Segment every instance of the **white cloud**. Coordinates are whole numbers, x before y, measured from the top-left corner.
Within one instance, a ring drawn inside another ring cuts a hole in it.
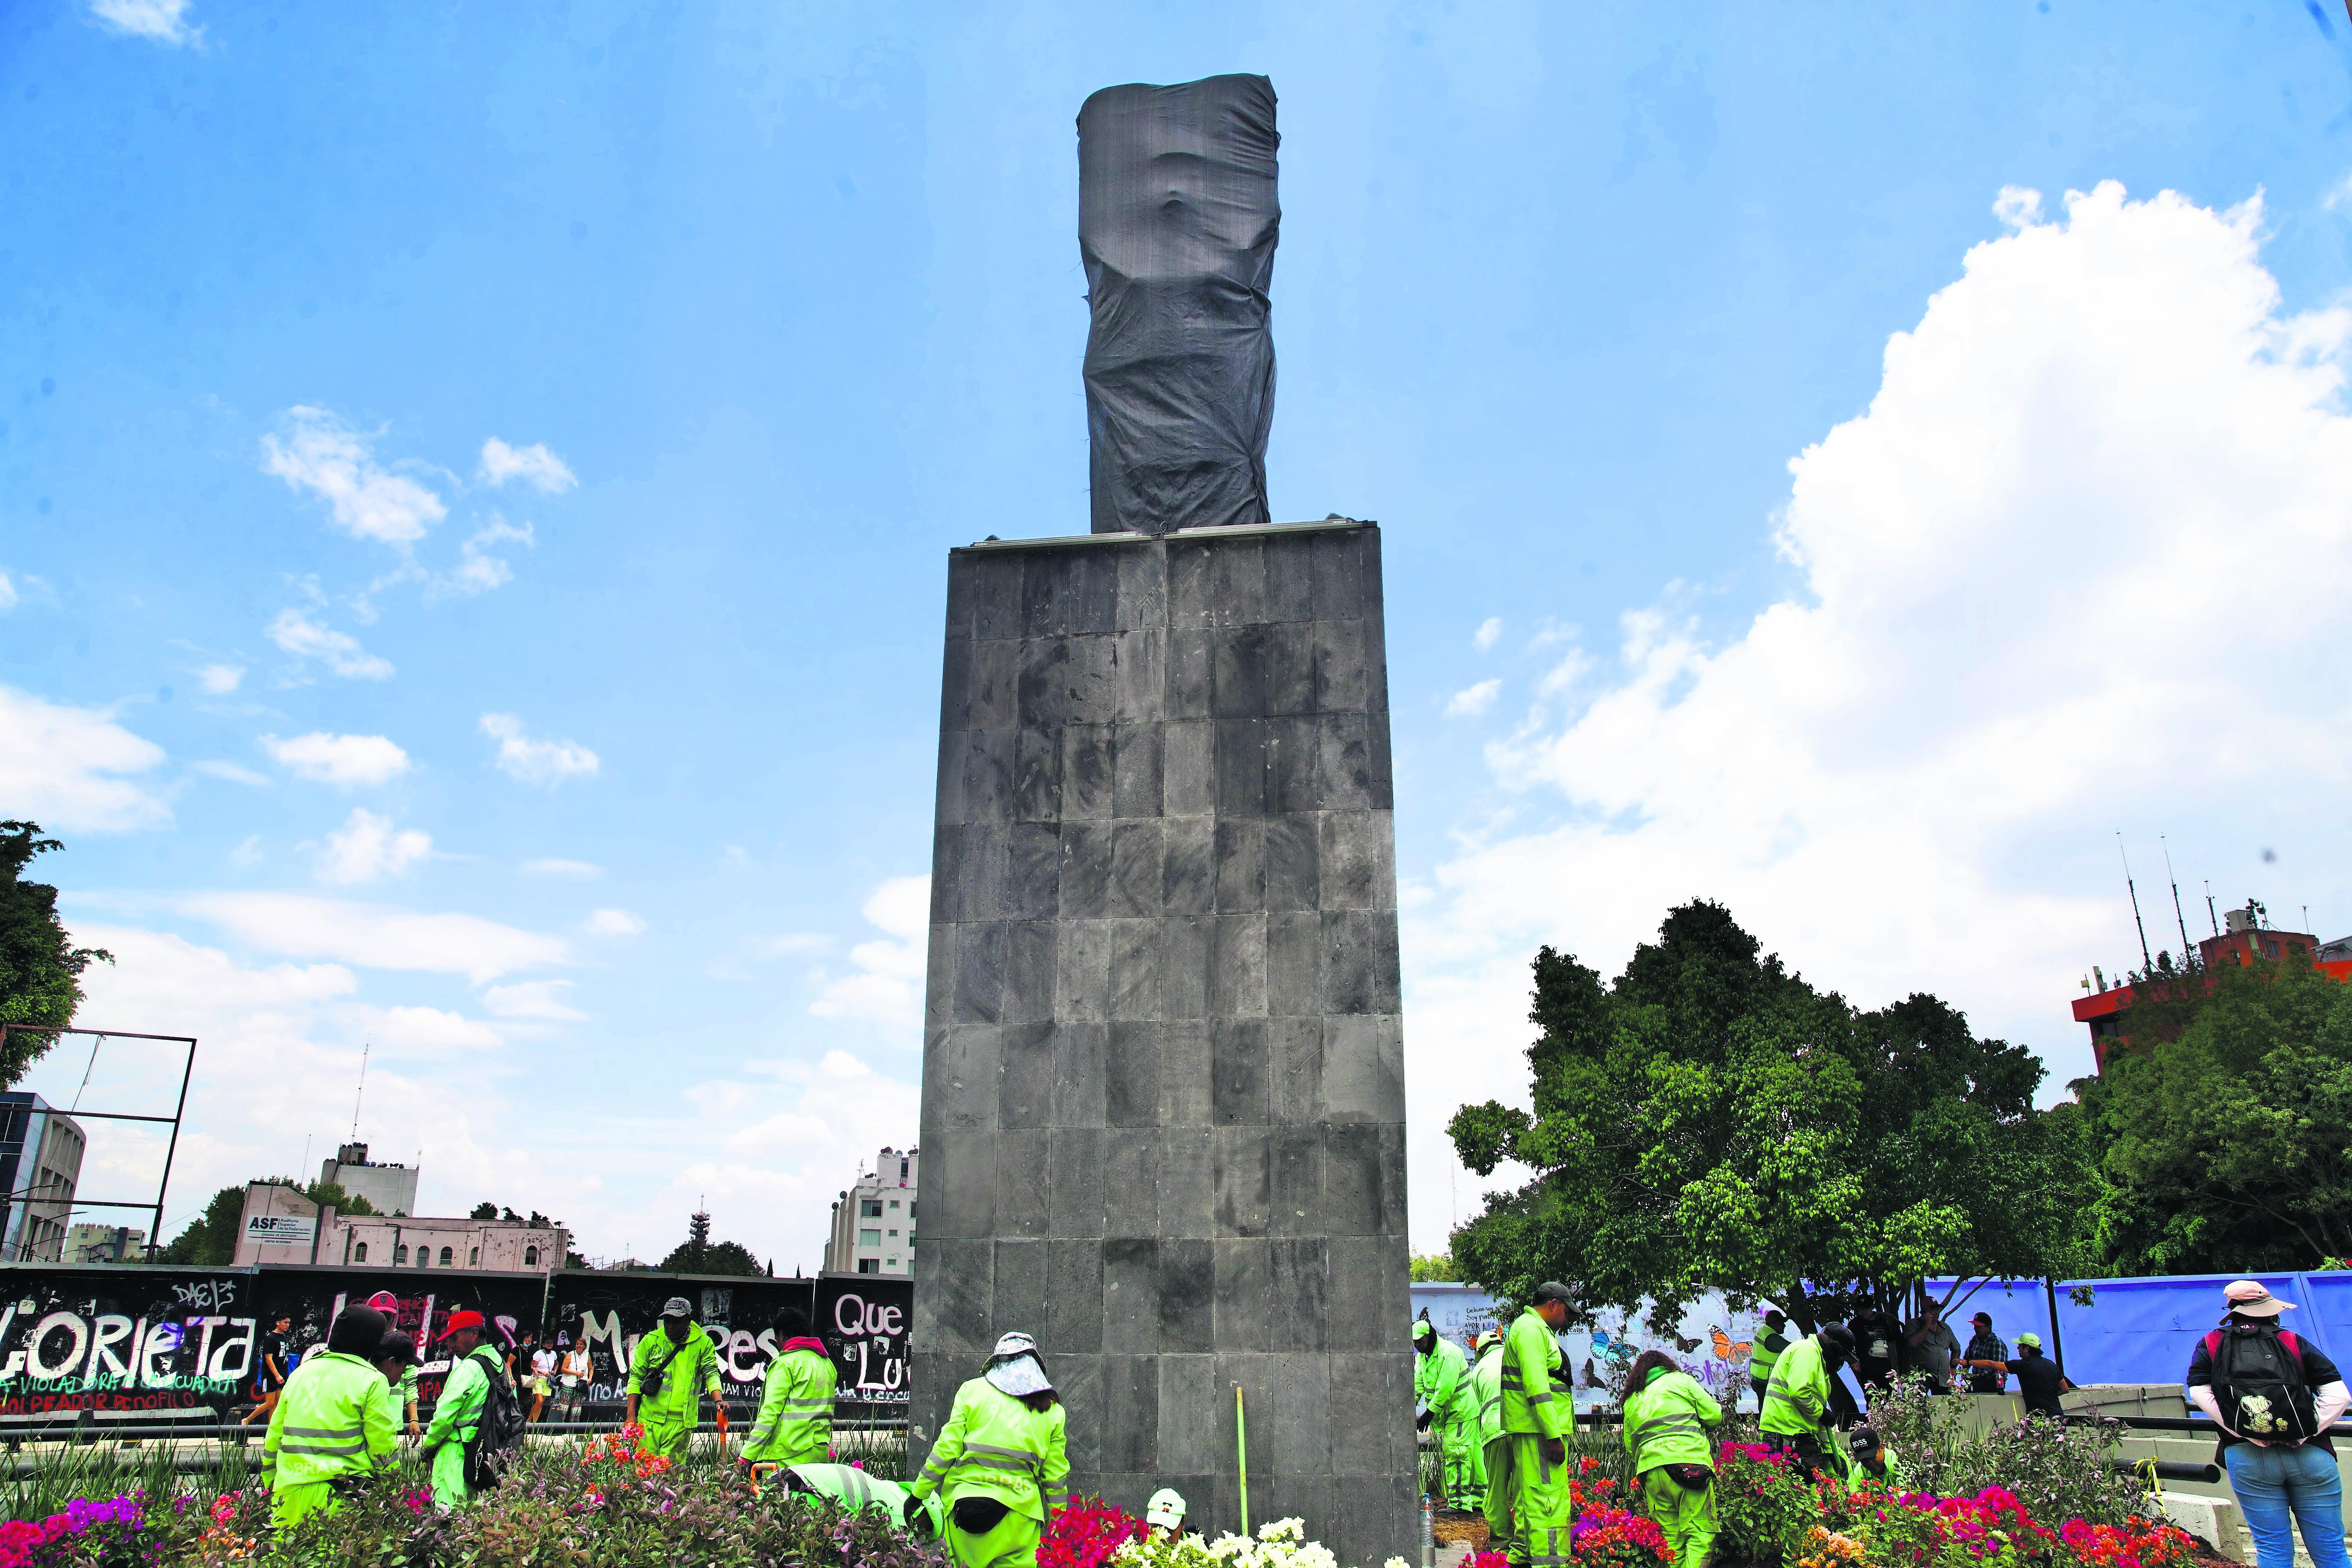
[[[2063,1080],[2090,1066],[2064,1003],[2087,963],[2137,948],[2114,872],[2112,828],[2245,849],[2247,833],[2291,821],[2307,865],[2344,866],[2352,837],[2328,805],[2352,783],[2352,734],[2339,632],[2352,581],[2352,420],[2339,407],[2352,313],[2280,314],[2278,287],[2258,262],[2258,207],[2218,215],[2169,194],[2137,204],[2105,184],[2045,224],[2023,193],[2004,193],[2000,214],[2017,232],[1976,247],[1914,331],[1894,335],[1872,405],[1800,456],[1778,540],[1804,584],[1720,647],[1676,611],[1626,615],[1614,658],[1576,681],[1577,701],[1488,750],[1496,774],[1522,802],[1503,830],[1473,830],[1418,893],[1407,922],[1412,1082],[1433,1086],[1414,1107],[1416,1243],[1440,1239],[1452,1158],[1440,1130],[1455,1103],[1524,1093],[1528,956],[1548,941],[1613,974],[1672,903],[1713,897],[1814,981],[1873,1006],[1925,989],[1967,1010],[1978,1030],[2034,1045]],[[2315,871],[2309,900],[2352,894],[2340,874]]]
[[[188,25],[189,0],[89,0],[91,14],[112,31],[176,47],[202,45],[204,28]]]
[[[858,972],[837,977],[819,976],[823,988],[808,1011],[820,1017],[855,1017],[892,1024],[907,1022],[918,1016],[925,972],[929,889],[929,876],[892,878],[880,884],[866,901],[862,911],[868,921],[898,940],[873,941],[855,945],[848,953]]]
[[[1475,633],[1473,639],[1474,647],[1480,652],[1489,651],[1499,640],[1503,625],[1500,617],[1490,616],[1480,625]]]
[[[50,831],[122,831],[169,826],[173,814],[161,797],[127,775],[147,773],[165,760],[163,749],[117,724],[110,710],[58,705],[0,686],[0,801],[6,802],[5,816],[38,821]]]
[[[0,572],[0,614],[5,614],[16,607],[19,601],[19,595],[13,583],[5,572]]]
[[[590,934],[603,936],[629,936],[642,933],[646,928],[646,922],[640,917],[629,911],[615,908],[604,908],[594,910],[582,928]]]
[[[282,741],[272,735],[262,736],[260,744],[273,759],[303,779],[331,784],[346,788],[383,784],[410,771],[411,760],[401,747],[382,735],[342,735],[313,732]]]
[[[512,568],[505,559],[487,553],[491,547],[502,542],[519,542],[528,547],[536,545],[531,525],[514,526],[494,512],[489,523],[462,543],[460,563],[453,574],[434,585],[439,595],[478,595],[496,588],[513,579]]]
[[[756,942],[753,950],[756,956],[766,959],[819,955],[831,951],[835,939],[824,933],[787,933]]]
[[[236,691],[247,671],[243,667],[221,663],[203,666],[195,672],[201,688],[205,694],[216,696],[226,695]]]
[[[563,940],[465,914],[426,912],[294,894],[255,892],[189,895],[179,901],[182,910],[225,929],[257,950],[305,959],[331,959],[368,968],[463,974],[478,985],[515,971],[567,963],[571,952]]]
[[[190,771],[197,774],[255,787],[268,787],[272,782],[268,777],[257,772],[223,760],[203,760],[191,764]]]
[[[1483,715],[1492,708],[1498,696],[1502,683],[1499,679],[1491,679],[1477,683],[1454,694],[1449,700],[1444,710],[1445,716],[1454,717]]]
[[[431,836],[418,829],[395,830],[390,818],[354,807],[341,830],[330,835],[325,848],[314,858],[314,875],[319,881],[331,885],[351,885],[401,874],[431,857]]]
[[[553,785],[573,776],[593,776],[600,769],[597,754],[570,740],[550,741],[529,738],[519,717],[508,713],[485,713],[479,721],[480,731],[499,741],[496,765],[513,778],[525,783]]]
[[[501,488],[510,479],[520,479],[548,494],[558,494],[576,487],[577,480],[572,470],[542,443],[517,448],[494,437],[484,442],[478,476],[494,488]]]
[[[604,876],[604,868],[594,864],[574,859],[547,858],[527,861],[520,868],[524,874],[580,879],[597,879]]]
[[[483,1001],[490,1012],[498,1017],[532,1021],[583,1021],[589,1016],[563,1001],[561,994],[572,986],[568,980],[519,982],[509,985],[488,987],[483,994]]]
[[[267,634],[281,649],[298,658],[321,659],[340,677],[382,680],[394,674],[394,667],[382,657],[367,654],[354,637],[322,626],[298,609],[287,608],[266,628]]]
[[[264,471],[281,477],[292,489],[310,491],[327,501],[334,521],[352,535],[406,548],[446,515],[446,506],[435,492],[410,478],[387,471],[374,461],[365,438],[328,410],[299,405],[289,409],[281,421],[282,432],[263,437]]]

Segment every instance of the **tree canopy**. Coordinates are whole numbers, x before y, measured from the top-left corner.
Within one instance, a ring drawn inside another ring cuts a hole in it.
[[[2084,1235],[2075,1212],[2085,1173],[2077,1138],[2031,1104],[2043,1070],[2028,1049],[1971,1036],[1961,1013],[1924,993],[1871,1013],[1804,983],[1714,903],[1677,906],[1614,981],[1547,946],[1534,959],[1531,1112],[1493,1102],[1462,1108],[1448,1128],[1465,1164],[1483,1176],[1508,1159],[1532,1167],[1536,1175],[1454,1234],[1451,1253],[1465,1275],[1519,1301],[1547,1277],[1574,1285],[1585,1308],[1634,1308],[1646,1296],[1669,1312],[1710,1288],[1740,1300],[1772,1300],[1805,1330],[1870,1300],[1895,1308],[1899,1292],[1933,1272],[2014,1277],[2066,1271]]]
[[[44,837],[37,822],[0,820],[0,1023],[62,1026],[70,1024],[83,995],[79,978],[92,961],[113,962],[105,950],[75,947],[57,912],[58,888],[24,879],[24,874],[36,856],[63,848],[59,840]],[[10,1029],[0,1050],[0,1088],[12,1087],[57,1040],[54,1033]]]
[[[689,1217],[689,1236],[658,1265],[659,1271],[744,1277],[762,1275],[766,1270],[748,1248],[731,1241],[713,1242],[709,1239],[711,1224],[709,1214],[698,1211]]]

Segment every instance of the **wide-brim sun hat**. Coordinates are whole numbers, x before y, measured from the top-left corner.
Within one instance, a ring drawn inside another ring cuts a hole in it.
[[[2224,1294],[2230,1312],[2247,1317],[2274,1317],[2285,1310],[2295,1310],[2293,1303],[2283,1301],[2272,1295],[2267,1287],[2256,1280],[2240,1279],[2225,1287]]]
[[[1037,1353],[1034,1339],[1026,1333],[1015,1331],[1002,1335],[982,1374],[989,1383],[1002,1392],[1015,1398],[1052,1391],[1054,1385],[1046,1375]]]

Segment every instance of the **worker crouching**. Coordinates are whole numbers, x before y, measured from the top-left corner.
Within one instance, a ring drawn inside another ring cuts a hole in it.
[[[396,1435],[390,1384],[372,1362],[385,1333],[385,1318],[367,1307],[350,1307],[334,1319],[325,1351],[302,1358],[272,1411],[264,1445],[263,1482],[272,1495],[274,1521],[282,1530],[333,1500],[338,1490],[366,1482],[379,1468],[394,1462]]]
[[[1789,1454],[1805,1473],[1809,1483],[1823,1478],[1843,1479],[1845,1468],[1843,1458],[1824,1436],[1832,1428],[1831,1380],[1840,1366],[1852,1357],[1856,1341],[1843,1323],[1832,1322],[1792,1343],[1777,1360],[1765,1393],[1759,1426],[1766,1447]]]
[[[1001,1337],[982,1375],[961,1384],[925,1465],[908,1489],[919,1501],[940,1496],[948,1517],[945,1542],[950,1559],[961,1568],[1034,1568],[1046,1520],[1066,1503],[1066,1412],[1044,1368],[1032,1337],[1013,1331]]]
[[[1629,1372],[1623,1407],[1623,1441],[1642,1485],[1644,1509],[1663,1533],[1675,1568],[1707,1568],[1718,1528],[1714,1490],[1713,1445],[1708,1430],[1724,1423],[1726,1415],[1715,1398],[1661,1351],[1648,1351],[1636,1359]]]

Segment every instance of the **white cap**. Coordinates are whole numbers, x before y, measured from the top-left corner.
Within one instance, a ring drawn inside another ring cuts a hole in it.
[[[1181,1496],[1172,1489],[1164,1488],[1152,1494],[1147,1507],[1146,1521],[1149,1525],[1174,1530],[1181,1526],[1186,1512],[1186,1504]]]

